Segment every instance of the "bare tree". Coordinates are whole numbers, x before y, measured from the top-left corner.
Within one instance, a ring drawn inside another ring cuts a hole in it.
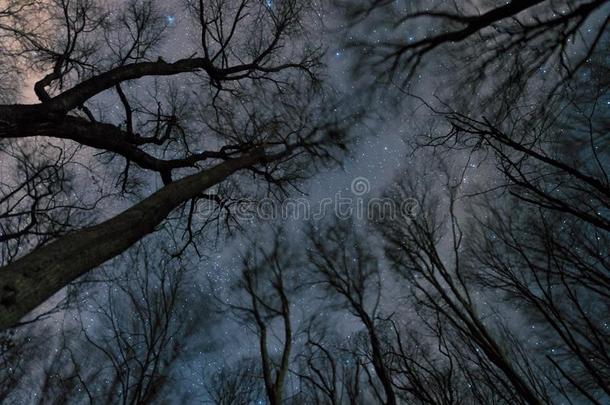
[[[546,71],[552,80],[547,90],[554,91],[577,75],[603,43],[610,19],[606,0],[579,1],[548,1],[544,0],[497,2],[409,2],[377,0],[365,0],[348,5],[347,20],[356,25],[372,26],[378,33],[387,31],[388,35],[377,34],[372,40],[358,35],[351,45],[366,51],[366,56],[355,65],[359,73],[372,68],[378,75],[400,80],[401,85],[408,84],[423,63],[452,56],[457,63],[454,67],[459,73],[453,80],[470,95],[475,94],[488,101],[498,97],[513,101],[533,86],[539,90],[537,82]],[[491,87],[493,96],[488,99],[483,95],[490,91],[483,86]]]
[[[235,405],[249,403],[254,403],[261,400],[264,395],[264,384],[261,380],[260,364],[259,359],[242,359],[233,366],[225,366],[216,373],[210,376],[206,389],[211,403],[218,405]]]
[[[1,151],[3,179],[0,185],[0,241],[2,248],[0,255],[0,262],[7,264],[26,251],[40,246],[52,239],[62,235],[76,227],[91,223],[94,218],[93,212],[103,198],[110,197],[100,184],[96,184],[97,178],[91,173],[89,188],[89,195],[80,199],[76,198],[74,193],[79,184],[74,172],[84,167],[73,161],[73,157],[78,153],[78,149],[64,145],[65,149],[46,143],[35,145],[8,145]]]
[[[109,157],[121,156],[127,163],[122,173],[123,191],[132,165],[160,175],[165,185],[123,212],[90,227],[82,227],[32,250],[1,270],[0,300],[2,307],[0,326],[5,328],[15,324],[27,313],[74,279],[122,252],[154,230],[174,211],[189,202],[194,206],[201,198],[221,202],[223,197],[205,192],[242,170],[272,186],[285,185],[299,179],[313,160],[334,161],[344,146],[344,128],[350,123],[341,117],[326,119],[328,100],[310,85],[317,75],[320,54],[315,45],[286,46],[292,41],[302,43],[308,3],[291,1],[268,5],[264,2],[251,0],[192,3],[192,15],[201,35],[192,55],[172,62],[151,56],[164,36],[158,9],[151,1],[128,1],[123,17],[115,19],[96,1],[47,0],[36,5],[47,18],[40,26],[27,30],[18,22],[0,27],[3,37],[12,35],[17,60],[46,75],[34,86],[40,103],[32,105],[0,105],[0,136],[6,143],[37,137],[67,140],[102,151]],[[155,103],[142,92],[128,93],[126,89],[131,81],[145,82],[144,78],[161,79],[185,74],[199,93],[187,98],[186,92],[169,92],[164,103]],[[93,106],[101,102],[115,90],[125,115],[120,125]],[[197,105],[199,120],[181,121],[179,105]],[[25,6],[12,8],[15,19],[31,17],[31,9]],[[126,32],[124,43],[115,43],[112,32]]]
[[[381,230],[387,243],[387,256],[413,288],[413,293],[420,305],[429,310],[428,319],[439,318],[456,337],[461,337],[466,353],[461,356],[474,356],[478,371],[485,371],[485,377],[505,399],[514,398],[526,403],[542,403],[547,400],[545,384],[537,378],[534,365],[521,355],[518,347],[512,348],[506,345],[505,329],[500,321],[490,325],[484,320],[486,316],[480,302],[466,278],[468,264],[463,251],[464,232],[456,214],[457,185],[446,182],[447,199],[443,200],[433,193],[430,183],[405,179],[391,193],[396,198],[405,195],[416,196],[419,202],[420,211],[414,219],[406,217],[383,222]],[[443,253],[443,246],[447,247],[449,253]]]
[[[426,103],[438,121],[447,124],[447,132],[435,128],[419,144],[455,158],[466,157],[467,164],[454,175],[459,179],[473,167],[498,168],[489,181],[493,186],[462,195],[469,198],[465,212],[474,218],[460,222],[454,204],[465,185],[449,185],[449,207],[426,215],[436,221],[416,221],[402,226],[415,232],[391,231],[396,224],[388,223],[383,231],[390,243],[394,263],[410,271],[432,271],[424,279],[438,291],[448,288],[451,292],[439,301],[448,303],[448,308],[433,304],[429,317],[461,308],[481,319],[474,295],[499,294],[494,298],[501,311],[507,313],[516,305],[519,319],[530,329],[527,333],[497,321],[489,331],[492,344],[511,358],[505,363],[523,377],[524,400],[547,400],[562,397],[570,401],[604,402],[608,396],[608,359],[599,354],[607,352],[607,327],[598,314],[608,309],[607,281],[608,197],[607,115],[598,108],[608,95],[607,37],[608,9],[605,1],[576,2],[512,1],[502,5],[483,4],[480,13],[473,3],[404,8],[388,2],[374,2],[352,16],[375,22],[375,15],[395,15],[397,40],[382,41],[358,67],[389,67],[391,72],[409,81],[426,58],[451,56],[459,74],[452,76],[458,93],[452,94],[453,102]],[[484,351],[488,359],[517,387],[511,371],[492,358],[468,326],[465,341]],[[445,247],[430,255],[435,238],[448,244],[455,263],[450,267],[443,263]],[[431,24],[418,32],[413,31],[415,21],[425,21]],[[444,265],[439,282],[431,276]],[[478,369],[489,375],[489,368],[478,362]],[[450,225],[437,223],[446,214]],[[447,22],[440,32],[434,23]],[[412,31],[405,41],[404,29]],[[493,74],[495,84],[485,79]],[[545,378],[532,378],[537,372]]]
[[[362,363],[357,353],[352,352],[350,347],[342,347],[340,337],[326,325],[313,318],[310,322],[306,332],[307,338],[302,352],[297,356],[294,373],[298,376],[300,383],[300,392],[304,401],[308,403],[337,405],[342,404],[358,404],[365,403],[368,395],[368,390],[363,380],[364,373]]]
[[[241,324],[254,332],[258,340],[258,351],[260,368],[267,398],[270,404],[283,404],[287,395],[287,385],[293,353],[293,346],[296,333],[294,329],[295,316],[292,312],[292,300],[298,285],[296,272],[298,261],[289,253],[282,230],[276,230],[271,248],[256,246],[248,251],[244,257],[242,270],[234,296],[225,304],[232,311]]]
[[[443,287],[438,291],[415,281],[419,277],[409,273],[402,266],[407,266],[406,260],[394,256],[400,249],[390,244],[388,248],[388,256],[397,267],[402,278],[395,280],[389,270],[382,271],[377,264],[376,251],[358,231],[346,223],[333,224],[323,232],[318,231],[309,233],[313,244],[311,260],[331,293],[345,298],[345,308],[361,322],[364,328],[358,339],[348,345],[340,345],[342,351],[351,354],[353,360],[362,365],[362,378],[359,382],[359,398],[371,397],[378,402],[384,402],[382,391],[389,388],[398,402],[429,404],[453,404],[473,402],[492,403],[501,399],[510,403],[515,394],[503,392],[496,373],[488,373],[479,369],[486,367],[486,359],[470,336],[460,335],[461,329],[451,327],[452,322],[461,322],[459,314],[452,320],[446,319],[445,304],[442,299]],[[337,393],[336,389],[329,391],[327,387],[335,387],[327,381],[334,381],[337,377],[323,379],[319,372],[306,379],[321,380],[316,386],[319,393]],[[332,366],[340,356],[330,354],[327,348],[314,340],[313,345]],[[388,286],[397,283],[400,287],[397,294],[404,300],[399,304],[388,304],[395,293]],[[396,218],[392,218],[393,229],[397,230]],[[384,221],[380,229],[388,229]],[[408,223],[408,218],[404,218],[403,226]],[[393,194],[394,199],[403,194]]]
[[[443,186],[425,181],[409,182],[409,177],[404,177],[387,194],[398,202],[406,196],[417,196],[421,210],[416,217],[380,219],[377,224],[386,242],[386,255],[399,278],[394,280],[390,271],[379,269],[374,247],[350,224],[341,222],[310,230],[309,260],[315,271],[311,283],[324,287],[322,296],[314,295],[325,303],[325,313],[340,316],[348,312],[363,328],[347,340],[334,331],[335,324],[319,312],[306,329],[306,340],[292,341],[287,368],[299,382],[284,390],[283,401],[341,404],[348,403],[385,402],[385,388],[391,389],[397,402],[429,404],[494,403],[547,403],[563,398],[568,400],[585,399],[600,403],[600,394],[595,387],[595,377],[604,380],[603,354],[605,336],[600,319],[584,316],[595,308],[589,298],[573,289],[559,291],[574,294],[560,302],[556,296],[547,301],[538,292],[549,288],[524,279],[528,274],[515,261],[505,262],[512,254],[501,244],[487,242],[487,251],[475,250],[481,240],[476,235],[474,225],[464,227],[457,217],[457,194],[460,184]],[[284,285],[285,277],[271,285],[264,283],[256,260],[250,259],[241,283],[246,301],[238,305],[233,297],[231,306],[260,338],[256,350],[260,354],[261,380],[265,381],[263,368],[282,371],[283,359],[270,363],[269,339],[276,327],[285,325],[278,286]],[[542,306],[560,329],[558,335],[571,339],[566,345],[554,338],[543,317],[532,318],[541,331],[542,344],[533,344],[529,335],[519,329]],[[221,384],[226,399],[252,392],[240,390],[238,382],[254,376],[240,367],[223,369],[225,384]],[[507,308],[497,296],[497,291],[506,291],[511,300],[519,305],[517,310]],[[404,301],[388,307],[384,301],[391,300],[390,284],[397,284],[397,293]],[[279,336],[279,358],[286,359],[286,346],[282,339],[285,329]],[[581,314],[560,313],[576,303],[582,308]],[[535,352],[546,347],[544,338],[553,350],[553,357]],[[585,356],[594,369],[578,366],[579,356]],[[292,260],[282,261],[276,268],[288,269]],[[520,284],[509,284],[510,277],[524,281]],[[544,252],[539,245],[531,244],[532,251]],[[276,378],[266,387],[274,392]],[[263,262],[272,262],[275,255],[270,255]],[[494,215],[492,224],[501,224]],[[466,234],[473,243],[464,243]],[[563,381],[576,386],[570,389]]]
[[[473,263],[472,280],[484,288],[505,293],[506,302],[522,307],[537,334],[536,345],[550,350],[538,361],[554,372],[549,379],[558,391],[585,398],[590,402],[599,403],[608,395],[608,359],[599,353],[607,353],[608,338],[606,322],[596,315],[608,307],[608,213],[610,190],[607,174],[607,116],[597,108],[608,92],[607,62],[600,55],[592,57],[582,76],[574,79],[574,86],[567,86],[561,97],[552,99],[550,109],[542,114],[514,108],[502,119],[473,118],[448,107],[439,115],[448,121],[450,128],[446,134],[427,137],[423,144],[447,151],[465,150],[475,158],[483,156],[491,157],[499,172],[494,190],[478,191],[480,212],[474,215],[477,224],[472,227],[468,247]]]
[[[378,313],[381,295],[381,278],[379,268],[375,257],[366,249],[364,240],[349,239],[353,231],[347,224],[339,223],[335,226],[329,227],[326,233],[321,234],[312,228],[309,234],[314,249],[311,251],[310,260],[321,277],[321,282],[329,289],[340,295],[345,301],[349,312],[358,318],[364,325],[370,347],[370,359],[376,375],[384,394],[374,391],[379,401],[386,404],[395,404],[397,400],[390,370],[387,365],[385,358],[387,354],[378,330],[378,325],[380,321]]]
[[[77,308],[71,311],[60,331],[57,342],[53,339],[39,344],[54,354],[48,359],[30,357],[27,361],[30,368],[47,364],[38,381],[33,374],[28,388],[36,393],[39,403],[108,403],[139,404],[150,403],[162,398],[171,381],[174,364],[182,352],[182,347],[198,319],[193,311],[183,308],[190,294],[186,289],[189,279],[188,270],[176,260],[170,261],[168,255],[156,253],[151,249],[140,245],[123,264],[129,268],[129,272],[123,272],[122,266],[95,271],[82,282],[74,293],[78,301]],[[9,398],[18,399],[19,392]]]

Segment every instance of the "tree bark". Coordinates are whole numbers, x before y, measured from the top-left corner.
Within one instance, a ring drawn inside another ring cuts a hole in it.
[[[270,160],[262,150],[257,152],[223,162],[209,169],[167,185],[142,201],[118,215],[97,225],[79,230],[69,234],[32,252],[0,269],[0,330],[12,327],[23,317],[68,284],[90,270],[123,252],[135,243],[150,233],[179,205],[197,196],[210,187],[222,181],[238,170]]]

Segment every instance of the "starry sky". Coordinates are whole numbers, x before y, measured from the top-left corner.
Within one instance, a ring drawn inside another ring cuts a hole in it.
[[[338,193],[349,195],[352,181],[360,176],[366,178],[371,186],[370,195],[376,195],[392,182],[398,173],[416,173],[420,164],[426,159],[422,152],[413,154],[413,139],[424,130],[429,116],[419,103],[406,97],[402,99],[383,93],[366,96],[368,104],[373,106],[371,116],[356,129],[356,141],[342,167],[322,171],[301,187],[305,194],[294,193],[297,196],[307,198],[313,206],[323,198],[331,198]],[[175,387],[175,391],[197,396],[204,389],[206,372],[212,372],[242,357],[255,354],[256,346],[252,341],[253,336],[240,325],[227,318],[221,318],[202,336],[195,336],[186,344],[188,355],[182,358],[183,365],[175,368],[180,386]],[[366,92],[365,88],[374,78],[372,74],[368,76],[354,76],[352,65],[359,55],[343,45],[350,39],[346,36],[347,29],[339,14],[330,7],[320,5],[316,31],[328,50],[325,59],[327,79],[346,95],[344,99],[362,101]],[[210,294],[210,282],[214,287],[214,293],[222,295],[222,287],[235,277],[240,267],[241,259],[239,252],[243,252],[248,243],[248,239],[237,236],[228,243],[206,253],[207,257],[201,261],[195,259],[195,266],[202,270],[196,288],[203,294]],[[162,50],[164,60],[177,59],[193,53],[193,42],[199,35],[180,6],[180,0],[167,1],[166,19],[169,36]],[[410,91],[417,94],[433,94],[446,87],[444,82],[448,68],[440,61],[432,61],[427,68],[418,73],[409,84]],[[466,176],[474,182],[488,180],[484,170],[480,170],[475,163],[470,163]],[[347,337],[357,327],[350,315],[346,314],[336,321]],[[305,312],[324,311],[318,304],[304,298],[295,304]],[[259,223],[245,230],[246,234],[258,231]],[[300,233],[300,224],[291,224],[293,232]],[[408,36],[414,41],[419,32],[408,32]],[[381,39],[384,33],[375,31],[370,34]]]
[[[375,111],[371,118],[357,128],[356,141],[342,167],[325,170],[317,174],[302,187],[304,195],[297,192],[295,196],[309,199],[313,207],[322,198],[332,197],[339,192],[349,196],[352,179],[363,176],[370,182],[372,195],[380,191],[393,181],[394,175],[401,170],[407,170],[415,164],[415,159],[408,155],[408,140],[418,126],[413,121],[416,117],[409,107],[397,109],[391,106],[395,101],[374,95]],[[185,343],[187,355],[180,359],[181,365],[174,368],[179,386],[173,387],[177,395],[198,396],[204,391],[207,373],[213,372],[239,358],[254,354],[253,336],[239,324],[225,317],[219,317],[214,325]],[[348,99],[361,92],[360,82],[366,82],[371,78],[354,78],[350,68],[354,54],[342,46],[345,41],[345,27],[341,22],[341,18],[327,6],[319,5],[318,33],[322,38],[322,42],[328,49],[325,59],[327,79],[344,93]],[[222,288],[234,278],[240,268],[241,260],[239,252],[243,252],[248,243],[247,238],[236,236],[226,245],[222,245],[205,252],[207,259],[193,258],[194,265],[200,270],[195,289],[204,295],[211,294],[210,283],[214,285],[214,294],[223,294]],[[168,37],[161,51],[164,59],[169,61],[192,54],[199,34],[196,27],[192,26],[179,0],[171,0],[164,5],[168,33]],[[418,75],[416,86],[423,88],[431,88],[440,85],[438,75],[434,82],[427,82],[425,75]],[[303,299],[295,304],[306,312],[318,310],[319,304],[312,304],[311,300]],[[348,335],[354,328],[353,320],[346,316],[341,321],[343,331]],[[256,232],[258,224],[247,229],[246,233]],[[298,232],[299,224],[294,225],[293,231]],[[152,185],[150,192],[158,185]]]
[[[402,81],[403,76],[380,79],[379,72],[358,69],[372,52],[366,48],[349,46],[356,38],[366,38],[371,48],[387,39],[399,38],[407,43],[415,42],[444,28],[440,23],[435,31],[421,19],[397,29],[373,16],[369,23],[348,26],[343,9],[334,6],[331,0],[312,0],[313,11],[304,22],[308,39],[325,47],[323,81],[335,89],[347,110],[365,110],[365,116],[352,130],[353,142],[340,165],[320,169],[290,192],[288,197],[303,200],[314,210],[324,201],[338,196],[353,197],[355,181],[366,183],[363,198],[379,196],[401,176],[429,186],[430,194],[443,194],[442,187],[435,188],[443,179],[437,164],[441,161],[449,166],[448,171],[463,193],[492,189],[504,182],[493,159],[486,160],[465,150],[439,156],[416,146],[422,135],[443,133],[448,127],[421,102],[445,101],[457,109],[478,113],[487,92],[493,93],[495,78],[458,93],[456,61],[451,59],[450,51],[430,53],[408,81]],[[281,224],[285,229],[284,241],[289,243],[303,239],[309,222],[303,219],[274,220],[245,220],[230,234],[215,235],[213,227],[198,241],[199,249],[189,247],[181,261],[158,256],[177,250],[182,242],[167,236],[172,232],[180,233],[178,222],[173,217],[140,244],[148,247],[143,254],[152,261],[185,265],[189,269],[187,291],[180,299],[179,310],[189,318],[189,331],[179,340],[180,354],[170,367],[172,380],[164,388],[178,404],[181,398],[198,403],[203,400],[211,375],[241,359],[258,355],[256,335],[217,303],[236,300],[234,285],[243,267],[243,255],[254,242],[270,242],[273,228]],[[96,150],[52,139],[68,150],[75,150],[76,157],[69,168],[77,175],[72,198],[86,204],[107,193],[90,220],[95,223],[115,215],[164,186],[158,174],[135,168],[131,173],[138,182],[130,195],[118,195],[118,178],[125,162],[121,159],[111,160]],[[133,256],[140,265],[146,261],[131,250],[85,276],[83,284],[77,284],[76,306],[84,312],[66,310],[46,325],[53,333],[42,332],[50,348],[82,321],[91,333],[105,334],[98,325],[105,325],[94,312],[101,295],[98,280],[132,272],[137,265],[130,261]],[[170,62],[196,55],[200,47],[200,31],[184,4],[195,0],[158,0],[165,37],[161,45],[148,58]],[[320,300],[320,290],[305,285],[292,300],[295,327],[304,323],[301,318],[322,313],[338,335],[348,341],[361,327],[361,322],[347,311],[335,312],[327,296]],[[401,322],[416,317],[404,280],[398,283],[382,250],[382,237],[365,239],[371,251],[379,254],[383,280],[382,305],[384,310],[397,308]],[[495,316],[538,345],[540,338],[534,324],[516,308],[508,307],[499,299],[488,305],[486,291],[473,291],[474,300],[481,304],[481,319]],[[87,102],[88,106],[105,121],[120,126],[126,114],[114,91],[106,91]],[[178,86],[183,95],[192,91],[194,98],[201,97],[195,86],[209,86],[193,74],[160,79]],[[122,84],[135,102],[139,95],[148,96],[154,79],[143,78]],[[20,102],[37,103],[32,85],[47,72],[24,73],[24,84]],[[415,8],[411,0],[394,0],[385,12],[403,14]],[[542,64],[529,83],[540,84],[556,72]],[[70,296],[71,286],[43,305],[42,312]],[[126,0],[101,0],[119,10]],[[458,205],[458,218],[463,219],[471,214],[464,206]],[[446,243],[447,258],[451,258],[450,237],[441,240],[438,244]],[[491,2],[475,0],[464,6],[468,9]],[[11,175],[0,160],[0,177],[7,178]],[[601,12],[599,18],[591,18],[591,28],[608,15]],[[263,0],[270,9],[282,0]],[[83,334],[67,339],[78,346]],[[270,344],[277,353],[281,348],[278,339]],[[534,104],[536,100],[524,97],[518,100]],[[567,52],[579,53],[578,47],[572,45]],[[44,353],[41,358],[52,359],[53,353]],[[192,141],[207,146],[207,139]],[[364,220],[355,227],[366,230]],[[463,57],[460,62],[473,55],[467,51]],[[430,6],[443,1],[430,0]],[[121,12],[111,11],[110,18]],[[332,208],[325,213],[333,217]]]
[[[416,173],[426,157],[423,152],[413,153],[414,140],[426,127],[429,115],[417,100],[406,97],[402,98],[393,92],[368,94],[365,88],[375,77],[354,74],[352,68],[359,58],[358,53],[346,48],[348,30],[339,13],[322,1],[318,4],[319,16],[313,23],[317,37],[328,49],[325,59],[327,80],[345,95],[345,99],[360,103],[364,101],[369,106],[370,116],[356,128],[355,141],[350,153],[341,166],[318,173],[302,186],[303,194],[295,192],[298,196],[306,198],[314,205],[322,199],[341,193],[349,195],[352,181],[360,177],[367,179],[371,186],[370,195],[374,195],[393,182],[398,173]],[[245,333],[242,326],[225,318],[202,335],[194,335],[185,345],[187,354],[179,360],[182,365],[175,368],[180,386],[174,388],[177,393],[201,393],[204,383],[205,367],[213,369],[250,353],[255,346],[244,344],[251,341],[252,336]],[[247,237],[237,236],[227,243],[208,248],[203,259],[192,257],[193,266],[201,271],[193,288],[203,294],[210,294],[210,282],[220,288],[235,276],[240,264],[239,252],[247,245]],[[167,38],[159,51],[164,60],[170,61],[186,57],[194,53],[199,32],[192,24],[184,9],[182,0],[163,1]],[[411,93],[426,95],[443,93],[451,70],[440,60],[432,60],[408,83]],[[468,162],[466,180],[475,183],[493,181],[476,162]],[[103,207],[104,213],[110,215],[126,207],[114,202]],[[157,179],[149,183],[141,192],[145,195],[155,191],[161,184]],[[124,112],[119,105],[107,113],[119,123]],[[343,330],[348,335],[354,326],[347,317],[341,321]],[[318,310],[307,299],[297,303],[306,311]],[[25,101],[33,101],[33,93],[26,87],[22,96]],[[417,30],[403,34],[414,41],[420,34]],[[386,33],[373,31],[370,37],[382,39]],[[245,233],[256,232],[259,225],[252,225]],[[81,158],[95,160],[92,152]],[[294,224],[294,232],[299,232],[299,224]],[[133,86],[145,86],[142,80]],[[273,0],[268,0],[268,6],[273,7]],[[209,340],[216,343],[209,346]],[[38,79],[32,76],[32,82]]]

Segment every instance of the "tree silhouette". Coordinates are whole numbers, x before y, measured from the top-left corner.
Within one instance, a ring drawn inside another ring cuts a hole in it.
[[[122,158],[127,163],[118,180],[123,184],[120,193],[128,193],[134,165],[146,172],[159,173],[164,185],[122,212],[88,227],[62,217],[63,227],[53,226],[54,234],[23,253],[11,255],[11,262],[0,271],[0,327],[7,328],[68,283],[120,253],[157,228],[171,212],[190,202],[194,211],[198,201],[209,200],[222,203],[224,197],[205,191],[244,171],[272,186],[281,188],[306,175],[308,167],[316,161],[335,160],[344,146],[343,139],[348,120],[325,113],[331,102],[316,85],[320,55],[315,44],[302,43],[297,48],[285,45],[301,39],[308,10],[308,2],[286,1],[271,6],[251,0],[190,3],[190,14],[201,35],[192,55],[171,62],[155,56],[166,27],[158,5],[148,0],[129,1],[119,18],[94,1],[47,0],[42,2],[12,1],[2,13],[1,38],[12,61],[46,75],[33,86],[40,103],[0,105],[0,139],[10,144],[41,138],[56,146],[58,139],[101,151],[109,159]],[[47,206],[41,207],[41,198],[50,198],[30,193],[17,204],[6,202],[7,240],[20,236],[23,247],[25,234],[39,240],[38,230],[51,228]],[[4,199],[16,198],[13,192],[31,189],[33,182],[52,181],[59,190],[65,190],[66,182],[37,171],[23,176],[18,170],[15,176],[26,181],[6,188]],[[121,123],[105,117],[104,109],[92,108],[102,97],[111,97],[114,91],[125,114]],[[166,80],[179,74],[198,90],[193,95],[166,85],[166,95],[160,95],[157,86],[144,79]],[[35,16],[44,16],[38,26],[26,22]],[[192,214],[183,216],[191,235]],[[133,82],[143,91],[126,91]],[[146,89],[152,90],[152,97],[146,97]],[[107,167],[115,167],[111,159]]]

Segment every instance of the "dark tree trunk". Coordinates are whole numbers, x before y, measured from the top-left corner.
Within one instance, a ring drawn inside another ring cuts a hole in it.
[[[173,210],[183,203],[197,196],[210,187],[221,182],[233,173],[241,169],[263,162],[267,159],[263,152],[259,152],[224,162],[210,169],[169,184],[137,204],[118,215],[100,224],[71,233],[30,253],[0,269],[0,329],[10,328],[31,311],[61,289],[80,276],[123,252],[136,242],[152,232],[167,216]]]

